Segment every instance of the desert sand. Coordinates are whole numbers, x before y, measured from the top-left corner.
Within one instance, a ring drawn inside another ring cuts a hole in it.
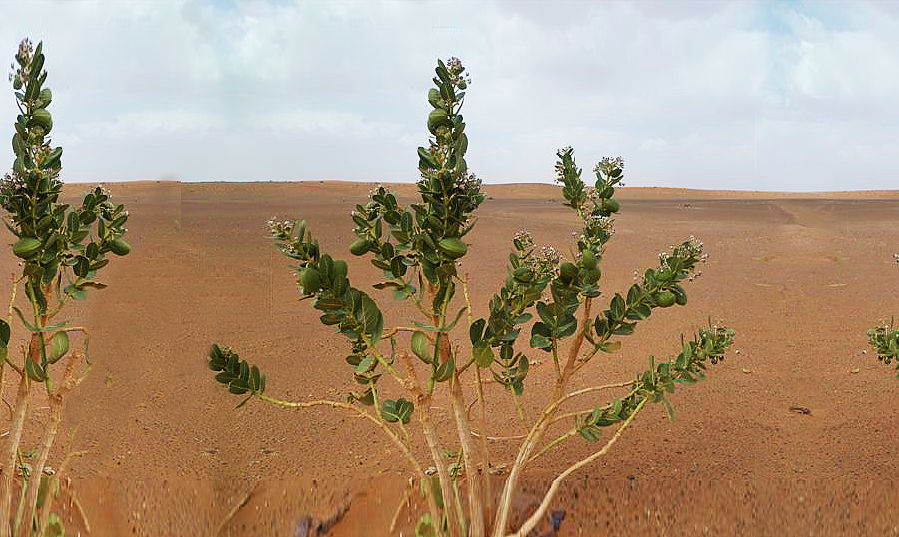
[[[734,351],[699,384],[682,388],[672,397],[678,420],[671,424],[660,405],[647,409],[606,458],[568,480],[553,506],[567,510],[560,535],[899,535],[899,457],[899,380],[866,349],[865,330],[899,310],[899,273],[891,254],[899,250],[899,192],[785,194],[624,188],[620,192],[622,209],[603,263],[603,303],[631,284],[634,270],[656,265],[657,253],[693,234],[702,239],[710,258],[700,278],[687,285],[688,306],[655,312],[616,353],[593,360],[584,375],[595,382],[625,380],[655,356],[677,353],[680,334],[718,318],[738,332]],[[329,535],[385,535],[408,475],[388,443],[359,419],[327,411],[286,411],[254,402],[243,408],[213,380],[204,358],[211,342],[228,344],[269,374],[268,392],[287,399],[336,398],[353,386],[343,337],[322,326],[307,302],[299,302],[292,271],[267,237],[265,221],[271,217],[306,219],[325,249],[349,261],[353,283],[363,289],[378,279],[378,270],[345,250],[353,237],[349,213],[371,185],[318,181],[298,183],[109,184],[115,199],[129,204],[131,255],[111,264],[104,278],[110,288],[94,293],[74,316],[92,331],[90,377],[71,395],[51,465],[69,449],[88,450],[70,466],[71,485],[95,536],[297,536],[303,516],[325,518],[349,498],[350,509]],[[504,278],[510,238],[520,228],[564,252],[576,219],[560,202],[559,189],[550,185],[490,185],[462,269],[471,275],[475,316],[484,316],[487,302]],[[519,503],[525,510],[556,473],[597,447],[576,439],[529,471]],[[537,366],[530,374],[524,401],[531,417],[543,402],[552,371]],[[520,434],[508,397],[497,397],[489,415],[494,434]],[[403,323],[410,310],[382,294],[387,326]],[[69,535],[87,535],[82,517],[69,505]],[[517,443],[494,442],[495,461],[509,460]],[[0,275],[12,274],[16,260],[3,248]],[[400,529],[410,536],[412,515],[404,512]],[[410,201],[414,187],[400,184],[401,201]],[[228,512],[245,501],[227,525],[220,527]],[[69,185],[67,196],[77,195],[87,186]],[[794,413],[790,407],[807,407],[811,414]]]

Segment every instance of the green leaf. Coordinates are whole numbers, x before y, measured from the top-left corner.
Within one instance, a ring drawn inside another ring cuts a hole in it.
[[[21,310],[17,306],[13,306],[13,309],[16,313],[20,320],[29,331],[33,333],[37,332],[32,324],[26,320]]]
[[[623,320],[625,315],[626,310],[626,306],[625,301],[621,296],[622,295],[616,293],[611,302],[610,307],[610,312],[614,320]]]
[[[11,330],[9,325],[5,320],[0,319],[0,348],[4,349],[7,348],[11,335]]]
[[[454,372],[454,359],[450,358],[449,360],[441,364],[439,364],[432,374],[432,378],[437,382],[443,382],[449,380],[452,376]]]
[[[413,332],[411,339],[411,349],[416,356],[425,363],[429,365],[432,361],[431,350],[431,344],[426,335],[421,332]]]
[[[552,346],[552,340],[547,337],[534,332],[532,332],[531,337],[530,344],[531,348],[538,349],[547,350],[551,350]]]
[[[372,368],[375,362],[376,358],[372,354],[368,354],[356,367],[355,365],[354,371],[358,374],[369,372]]]
[[[382,404],[382,416],[384,420],[391,423],[400,422],[406,425],[410,421],[414,408],[413,403],[403,398],[396,400],[384,400]]]
[[[474,358],[479,368],[489,368],[495,358],[492,348],[488,345],[484,344],[485,345],[476,345],[473,349]]]
[[[61,331],[54,334],[50,341],[50,352],[47,358],[48,362],[52,364],[55,363],[65,355],[69,350],[69,337],[67,332]]]
[[[471,324],[469,332],[470,338],[472,345],[476,345],[483,339],[485,326],[486,326],[486,319],[479,319]]]
[[[36,363],[29,357],[25,361],[25,368],[27,376],[32,380],[36,382],[43,382],[47,378],[45,370],[40,365]]]
[[[467,311],[467,307],[462,307],[459,311],[453,321],[448,325],[442,331],[447,333],[453,330],[460,320],[465,312]]]
[[[675,413],[672,406],[670,402],[667,397],[662,396],[661,401],[666,411],[671,422],[675,422]]]
[[[616,352],[620,349],[622,345],[621,341],[611,341],[613,342],[608,342],[598,345],[599,350],[603,352],[611,354]]]

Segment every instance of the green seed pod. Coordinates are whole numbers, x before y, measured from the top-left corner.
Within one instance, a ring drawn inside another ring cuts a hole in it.
[[[620,203],[616,200],[612,198],[603,199],[602,208],[610,213],[617,213],[620,208]]]
[[[52,93],[50,89],[44,88],[46,89],[41,90],[38,96],[36,103],[36,108],[45,108],[51,103],[52,99]]]
[[[450,121],[445,110],[439,109],[434,109],[429,115],[427,122],[428,130],[433,134],[437,134],[437,128],[444,125],[449,125]]]
[[[583,279],[586,283],[591,283],[591,284],[595,283],[599,280],[601,276],[601,270],[597,267],[590,269],[586,269]]]
[[[29,237],[19,239],[13,247],[13,251],[15,255],[21,258],[28,258],[34,255],[41,247],[41,241],[35,238]]]
[[[596,268],[597,264],[596,258],[592,251],[588,249],[583,252],[581,260],[582,266],[586,269],[592,269]]]
[[[655,301],[658,306],[665,308],[669,307],[675,304],[676,300],[675,294],[669,291],[662,291],[655,296]]]
[[[438,249],[447,256],[453,259],[460,258],[466,254],[468,247],[460,238],[443,238],[438,244]]]
[[[346,262],[341,260],[336,260],[333,264],[332,280],[336,282],[345,278],[346,278],[348,271],[348,267]]]
[[[127,255],[130,251],[130,246],[127,242],[120,238],[117,238],[109,243],[110,248],[113,253],[118,256],[122,256]]]
[[[313,294],[319,290],[321,285],[321,280],[319,272],[314,268],[308,267],[301,273],[300,281],[306,293]]]
[[[573,264],[569,262],[565,262],[560,265],[560,273],[559,278],[562,283],[567,284],[571,282],[577,277],[578,271],[577,267]]]
[[[49,112],[45,109],[36,109],[32,114],[31,120],[29,122],[29,126],[37,126],[42,127],[46,134],[52,129],[52,118]]]
[[[350,252],[354,255],[359,256],[363,255],[369,251],[370,247],[370,241],[366,239],[358,239],[352,243],[350,247]]]

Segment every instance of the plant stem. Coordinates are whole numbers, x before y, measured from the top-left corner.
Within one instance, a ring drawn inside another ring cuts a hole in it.
[[[490,456],[486,434],[480,437],[481,464],[481,468],[483,479],[483,504],[485,520],[489,520],[492,515],[493,509],[493,496],[492,485],[489,472],[490,466]],[[482,431],[486,431],[486,403],[484,393],[484,388],[480,368],[476,368],[479,407],[478,426]]]
[[[486,436],[481,436],[479,444],[480,452],[480,463],[483,481],[482,502],[485,523],[492,516],[493,508],[493,498],[492,485],[489,472],[490,466],[490,455]],[[479,366],[475,365],[478,401],[478,426],[481,431],[487,432],[486,417],[486,404],[483,378]],[[467,318],[469,326],[473,323],[473,311],[471,303],[468,282],[468,273],[461,279],[465,301],[467,308]]]
[[[583,467],[591,463],[608,452],[621,436],[624,431],[633,421],[636,416],[644,406],[649,399],[643,398],[637,406],[602,449],[583,459],[572,465],[556,477],[553,481],[549,489],[546,493],[540,505],[530,518],[515,532],[505,537],[525,537],[540,523],[544,516],[562,481],[571,474]]]
[[[27,492],[25,505],[28,515],[25,520],[27,524],[21,524],[19,528],[18,537],[27,537],[37,510],[37,500],[42,473],[48,459],[50,450],[57,434],[62,417],[62,412],[64,405],[64,397],[81,379],[75,380],[76,368],[82,357],[79,353],[72,352],[69,357],[58,389],[49,395],[50,421],[45,427],[44,436],[36,463],[33,467],[32,478],[27,481]]]
[[[406,370],[408,377],[408,389],[415,399],[418,406],[419,421],[422,422],[422,414],[430,412],[430,398],[424,394],[416,374],[411,357],[408,353],[400,353],[399,358]],[[427,496],[432,522],[439,536],[444,534],[438,513],[440,512],[438,507],[427,477],[422,472],[421,479],[423,484],[428,483],[425,489],[427,492]],[[423,431],[426,424],[422,423]],[[446,507],[446,500],[443,505]],[[433,449],[431,452],[433,457]]]
[[[565,395],[557,401],[557,405],[559,405],[565,401],[574,397],[593,392],[616,388],[632,386],[636,381],[631,381],[588,387],[571,392]]]
[[[570,396],[565,394],[565,387],[574,371],[574,364],[585,337],[585,332],[589,327],[590,298],[586,298],[581,320],[581,328],[570,352],[565,366],[557,380],[552,401],[543,412],[539,420],[534,424],[520,448],[518,454],[503,488],[493,530],[495,537],[502,537],[508,524],[513,496],[518,484],[524,466],[530,458],[533,451],[542,439],[560,404]]]
[[[12,484],[16,469],[17,456],[27,409],[29,396],[29,381],[28,376],[22,373],[17,393],[15,410],[11,425],[11,431],[7,447],[6,460],[0,481],[0,518],[0,537],[10,537],[11,532],[9,516],[11,514]],[[32,341],[37,338],[33,335]]]
[[[586,332],[590,329],[590,314],[592,302],[591,298],[587,297],[584,302],[584,308],[581,321],[581,328],[578,332],[569,353],[569,356],[563,371],[562,375],[565,381],[573,374],[577,357],[584,341]]]
[[[474,460],[474,450],[472,446],[470,433],[471,428],[466,415],[460,380],[458,374],[454,374],[450,388],[451,394],[451,402],[460,443],[462,447],[465,472],[468,478],[468,497],[470,520],[470,537],[483,537],[485,532],[484,519],[483,499],[481,489],[481,476],[478,471],[478,466]]]
[[[258,398],[269,403],[286,408],[310,408],[318,406],[323,406],[352,411],[370,421],[380,428],[403,453],[423,484],[428,479],[421,466],[408,447],[385,423],[369,413],[351,404],[337,401],[320,400],[304,402],[292,402],[257,393]],[[436,516],[437,508],[432,495],[429,494],[429,506],[432,513],[432,517]]]
[[[428,397],[423,394],[419,394],[418,401],[420,410],[418,414],[423,433],[438,474],[439,481],[444,501],[444,511],[448,523],[450,537],[463,537],[461,531],[457,517],[465,517],[460,503],[451,495],[452,489],[445,461],[436,437],[436,433],[431,422],[430,404],[423,404]],[[451,516],[449,506],[450,501],[455,505],[456,511],[456,517]],[[431,520],[439,530],[442,525],[439,520]]]
[[[529,464],[551,449],[557,445],[574,436],[577,434],[577,429],[571,429],[547,444],[539,451],[534,455],[527,460]]]

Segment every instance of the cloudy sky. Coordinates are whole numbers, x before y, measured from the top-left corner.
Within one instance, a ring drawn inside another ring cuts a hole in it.
[[[280,180],[335,179],[374,181],[415,181],[418,147],[426,141],[427,94],[436,57],[460,56],[473,78],[464,110],[470,138],[469,167],[487,182],[551,181],[555,148],[571,144],[585,170],[604,155],[625,157],[628,185],[794,191],[899,188],[899,3],[739,2],[444,2],[120,0],[116,1],[2,2],[0,48],[10,60],[22,36],[44,41],[53,105],[55,142],[64,146],[64,178],[69,181],[156,179],[203,180]],[[0,100],[0,122],[11,133],[16,111],[11,89]],[[0,158],[12,164],[12,149],[4,142]]]

